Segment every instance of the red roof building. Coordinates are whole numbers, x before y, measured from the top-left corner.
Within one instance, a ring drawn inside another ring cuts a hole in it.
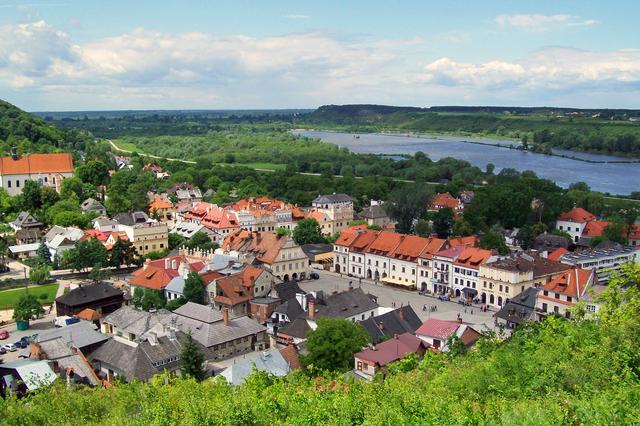
[[[592,214],[584,209],[579,207],[577,207],[563,214],[557,219],[561,221],[580,223],[585,223],[591,221],[596,220],[596,216]]]
[[[188,263],[188,259],[183,255],[164,258],[153,261],[147,260],[143,267],[133,272],[131,277],[127,282],[134,287],[143,287],[158,291],[163,290],[172,279],[180,275],[184,277],[191,271],[199,272],[205,266],[203,262],[198,262]]]
[[[388,364],[402,359],[411,354],[415,354],[421,359],[429,346],[426,342],[409,333],[405,333],[400,335],[396,335],[390,339],[383,342],[371,348],[359,352],[354,355],[355,361],[355,373],[368,380],[372,380],[375,374],[384,372]]]
[[[570,318],[570,313],[569,308],[575,306],[578,301],[585,299],[589,300],[589,291],[596,286],[598,279],[595,269],[590,270],[573,267],[542,286],[536,297],[536,310],[540,319],[549,314],[557,314]],[[594,308],[592,311],[595,312],[595,304]]]

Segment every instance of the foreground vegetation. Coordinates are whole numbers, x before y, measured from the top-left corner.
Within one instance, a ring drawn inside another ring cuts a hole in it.
[[[640,298],[634,286],[623,294],[615,282],[604,296],[604,304],[598,320],[581,317],[571,322],[554,316],[541,323],[532,323],[518,330],[504,344],[496,338],[483,339],[470,353],[430,354],[415,369],[395,368],[384,382],[363,383],[327,373],[319,375],[309,370],[278,378],[255,372],[244,386],[231,387],[217,380],[172,379],[166,386],[160,377],[149,383],[117,384],[112,389],[66,388],[60,381],[53,387],[36,392],[21,400],[11,398],[0,402],[0,413],[6,425],[85,424],[121,425],[175,424],[192,425],[215,424],[258,425],[289,424],[299,425],[318,424],[537,424],[635,424],[640,414],[639,396]],[[638,279],[637,268],[630,275]]]

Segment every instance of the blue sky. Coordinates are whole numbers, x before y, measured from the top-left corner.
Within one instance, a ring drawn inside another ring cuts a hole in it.
[[[640,16],[640,1],[616,1],[615,6],[600,2],[574,1],[302,1],[95,1],[35,0],[31,2],[0,0],[0,97],[28,110],[166,109],[181,108],[311,108],[330,103],[376,103],[423,106],[436,105],[505,105],[640,108],[640,33],[636,17]]]

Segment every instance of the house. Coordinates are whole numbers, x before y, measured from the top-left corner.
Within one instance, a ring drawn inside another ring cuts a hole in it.
[[[322,266],[326,270],[330,270],[333,263],[333,246],[330,244],[319,243],[317,244],[306,244],[301,246],[302,250],[309,259],[309,263]]]
[[[373,381],[375,374],[384,374],[389,364],[402,359],[411,354],[417,355],[421,359],[429,347],[428,343],[410,333],[404,333],[402,334],[393,336],[389,339],[357,353],[354,356],[355,367],[354,372],[356,376],[369,381]]]
[[[116,340],[120,341],[127,344],[140,340],[145,333],[153,328],[163,325],[165,321],[170,317],[171,313],[167,310],[161,309],[156,312],[148,312],[140,310],[128,305],[124,305],[119,309],[103,317],[100,323],[100,331]]]
[[[430,262],[427,260],[420,260],[426,263],[426,274],[429,270],[428,267],[432,265],[432,276],[430,280],[433,287],[433,294],[443,294],[452,292],[452,285],[453,280],[452,276],[453,272],[453,263],[458,257],[467,247],[467,246],[460,244],[461,245],[452,246],[439,251],[433,254]]]
[[[593,269],[597,270],[599,283],[606,284],[612,272],[618,271],[622,265],[640,261],[640,247],[626,246],[616,243],[605,241],[596,246],[595,248],[566,253],[560,257],[560,263],[589,270]]]
[[[263,197],[256,198],[253,197],[240,200],[226,207],[227,211],[234,215],[240,228],[250,231],[275,232],[276,228],[283,228],[289,230],[293,230],[299,220],[305,217],[304,212],[296,206],[282,201]]]
[[[224,378],[231,385],[235,386],[243,384],[248,376],[255,371],[260,371],[276,377],[282,377],[287,375],[291,370],[289,363],[278,349],[270,349],[272,350],[261,352],[251,352],[224,362],[217,363],[223,367],[227,367],[218,375]]]
[[[306,341],[307,335],[312,329],[308,322],[305,318],[299,317],[292,321],[274,329],[274,333],[276,337],[276,341],[281,344],[289,345],[290,344],[300,348]]]
[[[536,297],[539,291],[539,289],[535,287],[529,287],[518,295],[508,300],[500,310],[493,315],[497,323],[512,329],[519,325],[529,321],[535,321],[536,319],[535,311],[536,307]]]
[[[588,270],[577,267],[573,267],[542,286],[536,297],[536,309],[537,319],[541,321],[546,315],[555,314],[570,318],[571,314],[570,309],[583,299],[586,303],[586,308],[588,312],[596,313],[598,309],[598,304],[594,302],[593,295],[589,294],[591,292],[599,292],[605,287],[599,285],[596,270],[594,269]]]
[[[528,287],[539,287],[550,281],[563,272],[569,269],[568,265],[550,260],[532,252],[523,252],[506,257],[480,265],[478,281],[482,285],[479,289],[481,303],[500,308],[510,299],[525,291]]]
[[[190,239],[196,232],[203,232],[208,235],[211,240],[214,241],[216,240],[216,236],[215,232],[201,224],[196,222],[180,222],[172,228],[170,232],[182,236],[183,238]]]
[[[559,216],[556,222],[556,229],[560,231],[568,233],[574,243],[578,242],[588,222],[594,221],[596,220],[596,216],[582,208],[577,207]]]
[[[31,180],[39,182],[44,186],[53,188],[60,193],[61,184],[62,180],[72,176],[74,168],[71,153],[38,153],[23,155],[18,155],[14,147],[10,156],[0,158],[0,187],[5,189],[9,195],[14,196],[22,193],[26,181]]]
[[[231,317],[229,310],[225,308],[221,311],[208,306],[200,305],[191,302],[187,303],[174,311],[169,318],[163,320],[165,324],[185,333],[191,333],[194,339],[208,349],[212,360],[221,360],[253,351],[261,351],[269,348],[269,342],[266,335],[266,328],[246,316]]]
[[[102,216],[106,214],[106,209],[103,204],[93,198],[88,198],[82,202],[80,206],[82,211],[85,213],[89,212],[91,213],[95,213]]]
[[[454,216],[458,216],[463,212],[465,205],[462,200],[454,197],[448,192],[444,193],[440,193],[435,196],[428,210],[428,211],[432,212],[436,212],[441,210],[445,208],[448,208],[454,212]]]
[[[487,250],[474,247],[465,247],[453,262],[452,273],[451,275],[452,279],[451,287],[456,297],[464,296],[469,302],[477,297],[479,288],[479,272],[480,266],[486,263],[497,259],[496,253],[491,250]]]
[[[432,347],[442,352],[446,352],[449,350],[448,343],[449,339],[455,336],[468,348],[474,345],[477,340],[483,335],[469,325],[458,321],[454,321],[435,319],[431,318],[426,321],[416,330],[415,335],[419,338],[426,342]]]
[[[296,346],[292,344],[289,344],[279,350],[281,354],[287,363],[289,367],[290,371],[299,370],[302,368],[301,362],[299,356],[299,352]]]
[[[537,251],[542,253],[543,256],[548,256],[548,254],[553,252],[557,249],[561,248],[568,249],[570,242],[564,236],[551,234],[545,232],[545,233],[539,235],[533,240],[532,248]]]
[[[354,288],[349,290],[325,296],[322,292],[317,292],[314,297],[308,297],[308,308],[305,314],[312,329],[317,327],[316,320],[323,317],[330,318],[339,318],[354,321],[362,321],[377,314],[379,306],[373,296],[364,292],[361,288]]]
[[[124,295],[123,291],[105,282],[98,283],[85,283],[56,298],[56,313],[60,316],[62,315],[73,316],[78,314],[86,308],[90,308],[104,315],[108,314],[118,309],[122,306],[124,299]]]
[[[73,227],[68,227],[66,228],[55,225],[44,235],[45,244],[48,248],[52,259],[56,257],[56,256],[61,257],[63,252],[74,247],[76,242],[84,237],[84,233],[81,229]]]
[[[198,202],[202,201],[202,194],[199,188],[196,187],[191,184],[185,182],[173,185],[167,192],[170,196],[174,196],[177,201],[182,202],[184,201],[189,202]]]
[[[141,256],[152,252],[165,250],[169,248],[168,235],[168,228],[166,223],[158,222],[152,222],[130,225],[125,225],[119,222],[118,231],[125,232],[129,241],[133,243],[137,253]]]
[[[327,234],[332,235],[336,233],[341,232],[348,227],[348,223],[354,220],[354,216],[353,199],[349,196],[345,194],[338,194],[335,193],[327,195],[318,195],[312,202],[312,209],[316,212],[327,215],[329,225],[326,229]]]
[[[197,272],[203,269],[205,265],[202,261],[191,262],[183,255],[179,255],[152,261],[147,259],[142,267],[132,273],[132,276],[127,281],[131,287],[139,287],[151,289],[157,291],[163,291],[172,279],[179,276],[185,279],[190,272],[193,271]]]
[[[395,227],[396,222],[389,217],[384,208],[381,202],[371,200],[370,206],[363,208],[357,215],[357,219],[366,221],[368,226],[378,226],[382,228]]]
[[[18,215],[15,220],[9,223],[9,225],[13,230],[18,231],[26,229],[35,229],[41,231],[44,226],[44,224],[38,220],[30,213],[26,211],[21,211]]]
[[[100,216],[93,220],[93,228],[98,231],[107,233],[114,232],[118,232],[118,222],[105,216]]]
[[[231,275],[220,277],[215,279],[207,286],[207,290],[210,296],[210,301],[213,306],[219,309],[228,308],[233,315],[248,315],[250,312],[250,301],[255,297],[266,297],[271,290],[271,287],[275,281],[275,277],[266,270],[248,264],[242,271]]]
[[[151,200],[148,205],[148,210],[150,215],[160,221],[166,222],[167,221],[171,221],[174,219],[173,204],[170,200],[158,197]]]
[[[244,230],[238,230],[229,234],[221,246],[216,252],[227,254],[234,252],[238,253],[239,259],[242,263],[261,265],[267,269],[278,278],[286,281],[290,279],[295,280],[306,276],[309,263],[309,259],[298,245],[290,237],[277,235],[270,232],[252,232]]]
[[[367,318],[359,323],[365,328],[371,339],[371,341],[374,345],[382,340],[397,335],[401,335],[405,333],[414,334],[417,329],[422,325],[422,322],[409,304],[382,314]]]
[[[0,364],[0,396],[4,398],[12,395],[23,396],[27,394],[27,392],[36,390],[44,386],[50,385],[57,377],[46,361],[27,359],[21,359],[14,361]]]

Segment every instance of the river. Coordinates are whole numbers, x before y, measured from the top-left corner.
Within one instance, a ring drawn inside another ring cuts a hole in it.
[[[418,151],[422,151],[435,161],[448,156],[467,161],[474,165],[484,169],[489,162],[496,166],[495,174],[504,168],[512,168],[520,171],[533,170],[538,176],[552,180],[562,187],[567,187],[572,183],[580,181],[586,182],[593,190],[614,194],[627,195],[635,191],[640,191],[640,163],[590,163],[571,159],[528,152],[496,146],[496,144],[509,145],[516,144],[516,141],[466,137],[445,136],[421,137],[402,135],[378,134],[359,134],[357,139],[352,133],[304,130],[293,132],[297,135],[314,138],[346,148],[357,153],[392,154],[413,154]],[[593,161],[625,161],[617,157],[558,150],[553,153],[569,155]]]

